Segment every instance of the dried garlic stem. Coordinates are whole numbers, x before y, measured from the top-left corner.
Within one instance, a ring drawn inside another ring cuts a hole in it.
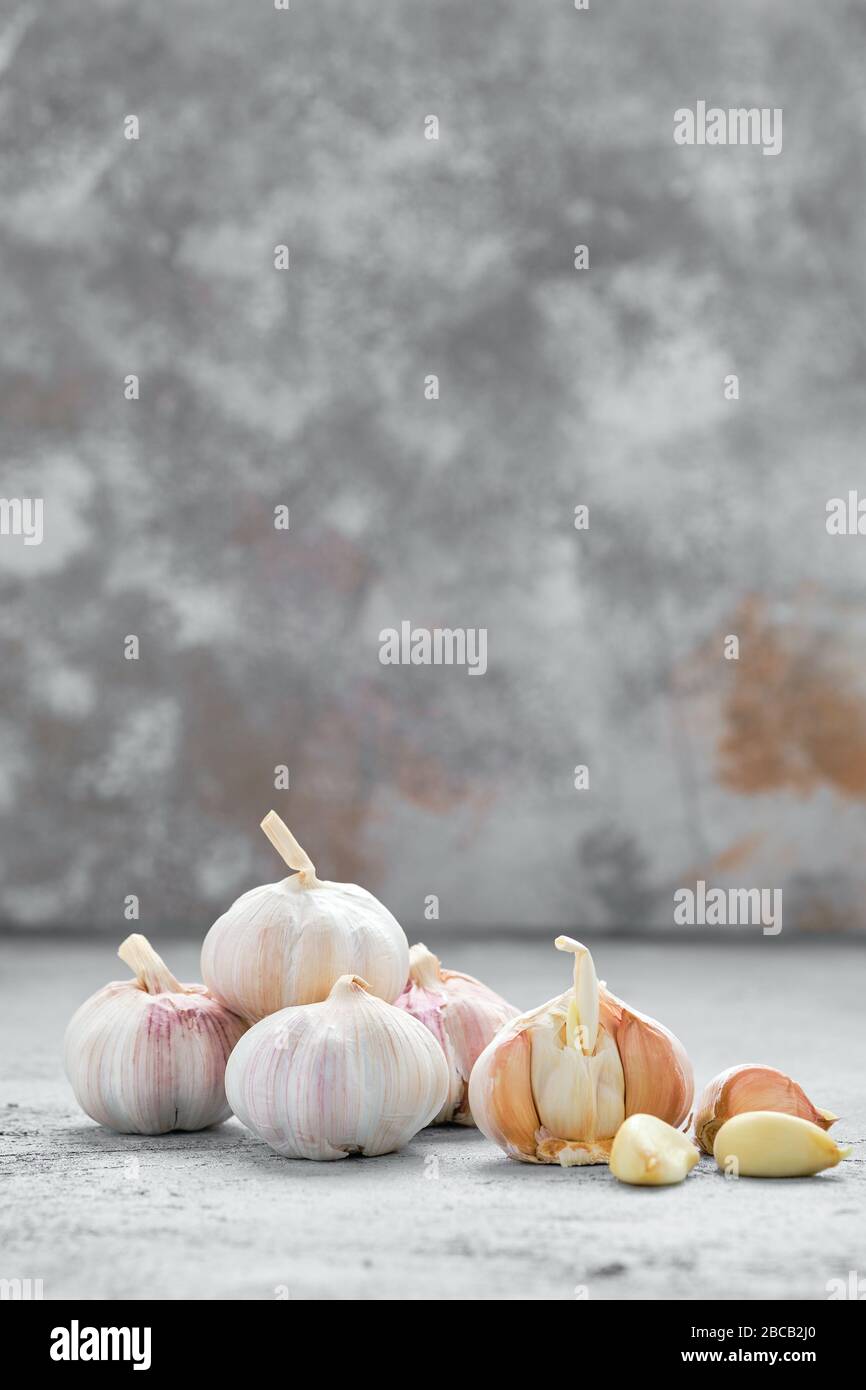
[[[409,957],[409,975],[412,981],[424,988],[435,989],[440,985],[440,960],[422,943],[417,943],[410,948]]]
[[[564,935],[556,938],[555,943],[556,949],[574,954],[574,972],[573,999],[569,1005],[566,1027],[567,1044],[576,1047],[586,1056],[593,1055],[598,1037],[599,1017],[599,992],[598,981],[592,957],[588,949],[576,940]]]
[[[319,884],[314,865],[278,814],[272,809],[261,822],[261,828],[267,837],[289,867],[297,871],[303,886],[312,887]]]
[[[188,993],[177,980],[161,958],[154,950],[145,936],[136,933],[129,936],[118,949],[118,955],[136,976],[140,987],[150,994],[169,993]]]
[[[370,994],[370,987],[367,981],[360,976],[353,974],[344,974],[337,979],[331,989],[328,997],[334,999],[351,997],[360,993]]]

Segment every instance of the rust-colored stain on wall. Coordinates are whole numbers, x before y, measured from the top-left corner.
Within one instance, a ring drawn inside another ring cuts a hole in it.
[[[866,698],[859,692],[838,641],[799,622],[773,623],[760,599],[750,598],[741,605],[729,630],[740,638],[740,660],[730,662],[730,687],[722,703],[725,728],[718,745],[718,765],[721,784],[736,792],[759,793],[786,788],[805,794],[827,784],[845,797],[866,798]]]
[[[766,838],[762,832],[756,832],[739,838],[713,857],[711,861],[687,872],[684,876],[684,881],[688,882],[700,878],[708,881],[720,875],[726,875],[748,864]]]

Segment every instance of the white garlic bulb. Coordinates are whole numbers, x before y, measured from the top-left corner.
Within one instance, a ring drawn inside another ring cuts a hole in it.
[[[239,1040],[226,1069],[226,1090],[232,1110],[245,1125],[284,1157],[335,1161],[353,1153],[376,1156],[401,1148],[440,1111],[448,1091],[448,1072],[443,1052],[431,1033],[414,1018],[370,993],[364,980],[349,974],[340,977],[322,1003],[287,1008],[259,1022]]]
[[[96,1122],[123,1133],[162,1134],[175,1130],[198,1130],[221,1122],[230,1115],[224,1088],[225,1066],[230,1053],[248,1025],[210,995],[201,984],[180,984],[142,934],[133,934],[121,946],[117,954],[135,973],[136,979],[110,983],[86,1000],[72,1017],[65,1034],[65,1068],[80,1106]]]
[[[444,1052],[449,1071],[449,1095],[434,1123],[474,1124],[468,1101],[468,1083],[475,1061],[502,1026],[520,1012],[488,987],[471,975],[442,968],[439,959],[422,943],[417,943],[409,951],[409,978],[403,991],[395,1001],[396,1006],[404,1009],[428,1028],[438,1040]]]
[[[323,1001],[339,976],[356,973],[366,980],[372,993],[390,1002],[400,993],[408,974],[408,943],[402,928],[385,906],[360,886],[319,880],[313,864],[277,814],[271,810],[260,826],[295,874],[279,882],[256,887],[240,897],[212,926],[203,943],[201,960],[202,976],[209,990],[235,1012],[253,1023],[286,1007]]]

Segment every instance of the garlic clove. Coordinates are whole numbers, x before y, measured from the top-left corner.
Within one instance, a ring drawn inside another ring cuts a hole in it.
[[[637,1113],[651,1113],[677,1129],[686,1122],[691,1112],[694,1093],[693,1069],[682,1044],[663,1024],[631,1008],[602,986],[600,990],[601,1014],[605,1027],[614,1037],[621,1059],[625,1083],[625,1116]]]
[[[414,1018],[372,994],[363,978],[346,974],[335,982],[326,1000],[315,1004],[289,1007],[259,1022],[242,1038],[232,1054],[226,1072],[226,1093],[238,1119],[284,1157],[324,1161],[343,1159],[354,1152],[373,1157],[401,1148],[440,1111],[448,1091],[448,1072],[442,1049],[428,1030]]]
[[[262,885],[241,896],[212,926],[203,943],[201,961],[202,975],[212,994],[251,1023],[289,1006],[323,1001],[340,974],[356,974],[367,980],[373,993],[389,1001],[395,1000],[406,982],[408,970],[408,943],[400,925],[384,905],[360,886],[320,880],[310,859],[275,812],[267,814],[261,828],[295,874],[277,883]]]
[[[800,1177],[813,1175],[836,1165],[852,1151],[850,1147],[842,1148],[820,1127],[803,1118],[778,1111],[747,1111],[734,1116],[722,1125],[715,1138],[713,1152],[720,1169],[734,1172],[740,1176],[761,1177]]]
[[[567,1021],[564,1026],[554,1013],[533,1029],[531,1075],[532,1093],[541,1124],[550,1135],[566,1140],[588,1140],[613,1137],[624,1118],[624,1083],[622,1066],[614,1040],[604,1030],[596,1037],[596,1055],[588,1056],[581,1051],[577,1036],[572,1042]]]
[[[685,1134],[653,1115],[636,1113],[629,1116],[616,1133],[610,1155],[610,1167],[615,1177],[626,1184],[655,1186],[681,1183],[699,1160],[699,1151]]]
[[[67,1027],[64,1043],[65,1068],[79,1105],[93,1120],[118,1132],[158,1135],[175,1130],[199,1130],[221,1122],[231,1114],[223,1087],[227,1057],[248,1025],[210,995],[201,984],[180,984],[143,935],[133,934],[121,946],[117,954],[134,970],[136,979],[110,983],[81,1004]]]
[[[403,992],[394,1002],[424,1024],[438,1040],[443,1050],[449,1070],[449,1092],[444,1105],[432,1123],[474,1124],[468,1100],[468,1081],[478,1056],[503,1025],[519,1012],[475,977],[442,968],[438,958],[422,943],[416,943],[409,951],[409,978]]]
[[[500,1146],[510,1157],[527,1162],[553,1161],[536,1157],[537,1137],[541,1125],[534,1103],[531,1080],[532,1039],[525,1027],[524,1015],[501,1030],[480,1055],[471,1073],[469,1084],[469,1105],[476,1124],[489,1139]]]
[[[695,1134],[699,1145],[704,1152],[712,1155],[715,1138],[720,1128],[727,1120],[740,1113],[757,1110],[776,1111],[796,1116],[828,1129],[839,1118],[828,1111],[817,1109],[794,1080],[777,1069],[761,1064],[746,1063],[734,1066],[717,1075],[707,1084],[698,1103],[695,1121]]]

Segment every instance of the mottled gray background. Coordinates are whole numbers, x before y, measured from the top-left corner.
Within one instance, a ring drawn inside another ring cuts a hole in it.
[[[281,15],[267,1],[1,0],[2,495],[45,497],[47,535],[41,548],[0,537],[0,919],[13,926],[96,925],[123,931],[123,897],[140,894],[143,922],[203,929],[237,893],[279,872],[257,822],[275,804],[327,877],[357,879],[382,896],[412,931],[430,892],[441,897],[440,925],[670,925],[674,887],[696,880],[784,888],[786,927],[863,928],[866,778],[866,539],[826,535],[825,501],[863,484],[865,8],[859,0],[595,1],[585,14],[565,0],[297,0]],[[784,152],[675,147],[672,112],[697,101],[784,108]],[[406,619],[418,625],[488,627],[489,672],[380,666],[378,630]],[[740,663],[722,661],[722,638],[740,635]],[[291,505],[290,534],[273,530],[273,507]],[[141,401],[123,400],[123,377],[141,374]],[[572,789],[574,764],[590,765],[591,791]],[[722,399],[726,373],[740,374],[741,401]],[[273,247],[291,246],[291,271],[273,270]],[[574,532],[573,507],[590,505],[590,532]],[[590,244],[590,270],[571,268],[577,242]],[[273,791],[275,765],[290,766],[291,790]],[[122,138],[125,114],[140,116],[141,140]],[[123,660],[126,634],[140,636],[141,660]],[[438,144],[422,138],[426,114],[442,122]],[[440,375],[441,400],[424,400],[426,374]]]

